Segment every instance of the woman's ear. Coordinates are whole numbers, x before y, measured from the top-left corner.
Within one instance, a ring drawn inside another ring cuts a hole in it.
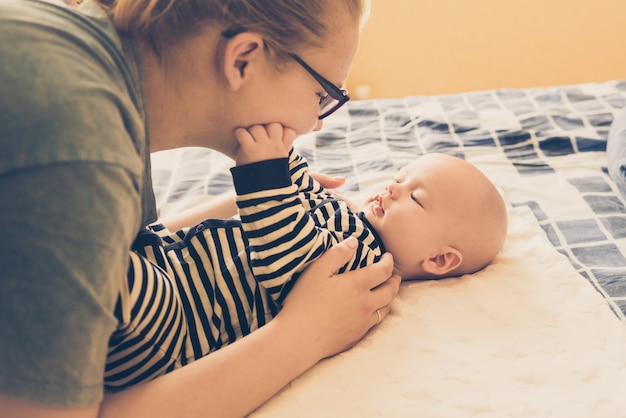
[[[438,253],[427,259],[422,261],[422,269],[426,272],[437,276],[441,276],[459,267],[463,259],[462,253],[458,250],[450,246],[448,246]]]
[[[256,70],[261,62],[265,58],[263,38],[259,34],[248,32],[243,32],[229,39],[224,50],[223,69],[225,78],[229,86],[234,91],[238,91]]]

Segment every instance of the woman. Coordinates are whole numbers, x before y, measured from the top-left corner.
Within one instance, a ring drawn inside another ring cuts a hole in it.
[[[250,412],[315,363],[354,344],[386,314],[399,286],[399,277],[391,275],[393,264],[389,255],[371,267],[333,278],[335,270],[351,257],[350,241],[331,250],[304,272],[276,319],[249,336],[189,365],[129,389],[102,397],[102,379],[109,337],[117,325],[113,313],[117,291],[125,277],[129,250],[138,231],[156,219],[149,174],[149,152],[181,146],[205,146],[232,156],[236,148],[235,128],[276,122],[301,134],[321,128],[321,119],[348,100],[338,87],[345,79],[356,49],[365,4],[358,0],[293,1],[141,0],[87,0],[76,10],[49,1],[13,0],[0,3],[0,148],[0,208],[3,229],[0,298],[0,410],[9,416],[48,417],[139,416],[240,416]],[[171,221],[170,229],[216,214],[210,207]]]

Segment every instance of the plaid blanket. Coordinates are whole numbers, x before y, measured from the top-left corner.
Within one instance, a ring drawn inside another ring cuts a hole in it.
[[[572,265],[605,299],[614,313],[622,320],[626,314],[626,203],[609,177],[606,168],[606,138],[613,118],[626,104],[626,81],[617,80],[609,82],[544,88],[495,90],[460,94],[351,102],[325,122],[323,130],[299,138],[295,145],[307,159],[313,170],[347,178],[347,182],[339,191],[356,202],[367,196],[367,191],[392,177],[398,168],[425,152],[443,152],[462,157],[478,166],[500,189],[511,207],[528,207],[554,247],[568,258]],[[191,148],[153,154],[153,178],[158,205],[162,213],[177,210],[232,188],[228,167],[233,163],[219,154],[199,148]]]

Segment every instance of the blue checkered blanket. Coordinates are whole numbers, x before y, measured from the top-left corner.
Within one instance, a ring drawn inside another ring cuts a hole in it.
[[[356,201],[367,195],[366,191],[391,177],[400,167],[421,154],[436,151],[460,156],[477,165],[502,191],[511,207],[528,207],[554,247],[567,257],[576,270],[602,295],[618,317],[624,320],[626,313],[626,204],[607,174],[605,149],[608,131],[613,118],[626,104],[626,81],[618,81],[546,88],[510,89],[425,97],[420,96],[397,99],[354,101],[325,121],[323,130],[298,138],[296,147],[307,158],[313,170],[346,177],[348,183],[338,191]],[[228,167],[232,161],[211,151],[193,148],[158,153],[153,156],[153,176],[158,205],[162,213],[179,209],[232,188]]]

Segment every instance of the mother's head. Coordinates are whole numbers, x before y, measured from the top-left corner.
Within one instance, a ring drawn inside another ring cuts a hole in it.
[[[161,143],[159,148],[186,145],[208,146],[231,155],[235,142],[231,132],[237,127],[265,123],[278,122],[302,134],[321,127],[320,116],[324,116],[346,101],[340,88],[346,78],[355,53],[361,26],[369,10],[369,0],[98,0],[108,11],[119,33],[138,41],[145,80],[151,135],[169,136],[174,143]]]

